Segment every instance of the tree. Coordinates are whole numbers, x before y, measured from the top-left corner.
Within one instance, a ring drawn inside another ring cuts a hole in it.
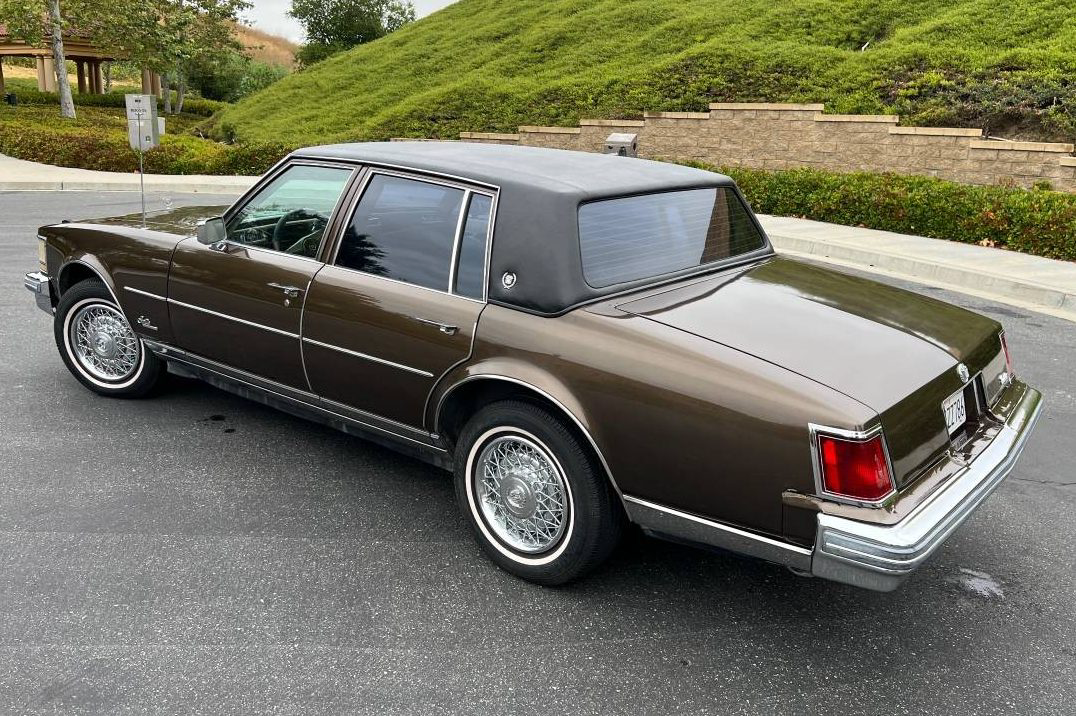
[[[7,26],[9,33],[31,45],[40,46],[47,40],[52,50],[60,103],[61,115],[66,118],[75,118],[75,110],[67,71],[63,40],[63,34],[71,28],[71,13],[62,13],[59,0],[0,0],[0,18]],[[84,9],[85,3],[78,0],[74,0],[72,9],[79,10]],[[71,9],[65,1],[65,9]]]
[[[414,5],[408,0],[293,0],[289,14],[303,25],[307,40],[297,53],[297,59],[304,65],[310,65],[323,59],[336,52],[375,40],[390,33],[415,20]]]

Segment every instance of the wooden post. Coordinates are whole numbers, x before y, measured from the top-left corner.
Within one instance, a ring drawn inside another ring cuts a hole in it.
[[[83,94],[87,92],[86,62],[82,60],[75,60],[77,77],[78,89],[79,94]]]
[[[162,92],[160,80],[160,75],[155,72],[152,75],[152,89],[150,93],[156,95],[158,98],[162,96]]]
[[[101,60],[94,60],[92,64],[94,81],[95,93],[99,94],[103,94],[104,90],[103,85],[104,87]]]
[[[147,69],[143,69],[141,75],[141,94],[150,94],[152,89],[151,71]]]
[[[52,57],[47,57],[43,59],[45,86],[45,91],[50,92],[56,92],[57,88],[56,84],[55,63]]]
[[[44,62],[44,58],[39,56],[35,58],[36,60],[37,77],[38,85],[38,91],[43,92],[47,91],[45,68]]]
[[[5,95],[5,84],[3,70],[3,58],[4,57],[0,56],[0,96]]]

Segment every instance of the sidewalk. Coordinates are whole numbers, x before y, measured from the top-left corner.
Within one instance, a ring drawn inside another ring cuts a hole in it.
[[[109,172],[51,166],[17,159],[0,154],[0,191],[23,190],[49,190],[138,191],[140,183],[138,173]],[[146,191],[188,193],[241,193],[252,185],[257,177],[192,175],[163,175],[145,174]]]
[[[776,248],[781,252],[945,288],[1076,321],[1076,263],[1049,259],[1005,250],[936,239],[793,218],[761,215],[760,220]]]
[[[941,287],[1076,321],[1076,263],[1052,260],[1009,251],[928,238],[792,218],[761,215],[760,220],[779,252]],[[0,156],[0,191],[23,190],[139,190],[139,175],[56,167]],[[146,191],[238,194],[250,187],[258,177],[232,176],[175,176],[146,174]]]

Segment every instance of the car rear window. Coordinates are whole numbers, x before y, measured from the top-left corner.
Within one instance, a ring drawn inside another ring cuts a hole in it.
[[[591,286],[597,288],[654,277],[717,262],[762,248],[765,242],[735,191],[729,188],[716,187],[661,193],[583,203],[579,210],[580,250],[585,281]]]

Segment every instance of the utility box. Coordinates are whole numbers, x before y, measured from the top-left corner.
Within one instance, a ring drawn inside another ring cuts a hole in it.
[[[126,113],[128,124],[130,146],[137,151],[145,151],[159,146],[160,126],[157,115],[156,96],[147,94],[126,94],[125,99]]]
[[[603,153],[608,154],[614,154],[620,156],[637,157],[637,134],[631,133],[612,133],[606,138]]]

